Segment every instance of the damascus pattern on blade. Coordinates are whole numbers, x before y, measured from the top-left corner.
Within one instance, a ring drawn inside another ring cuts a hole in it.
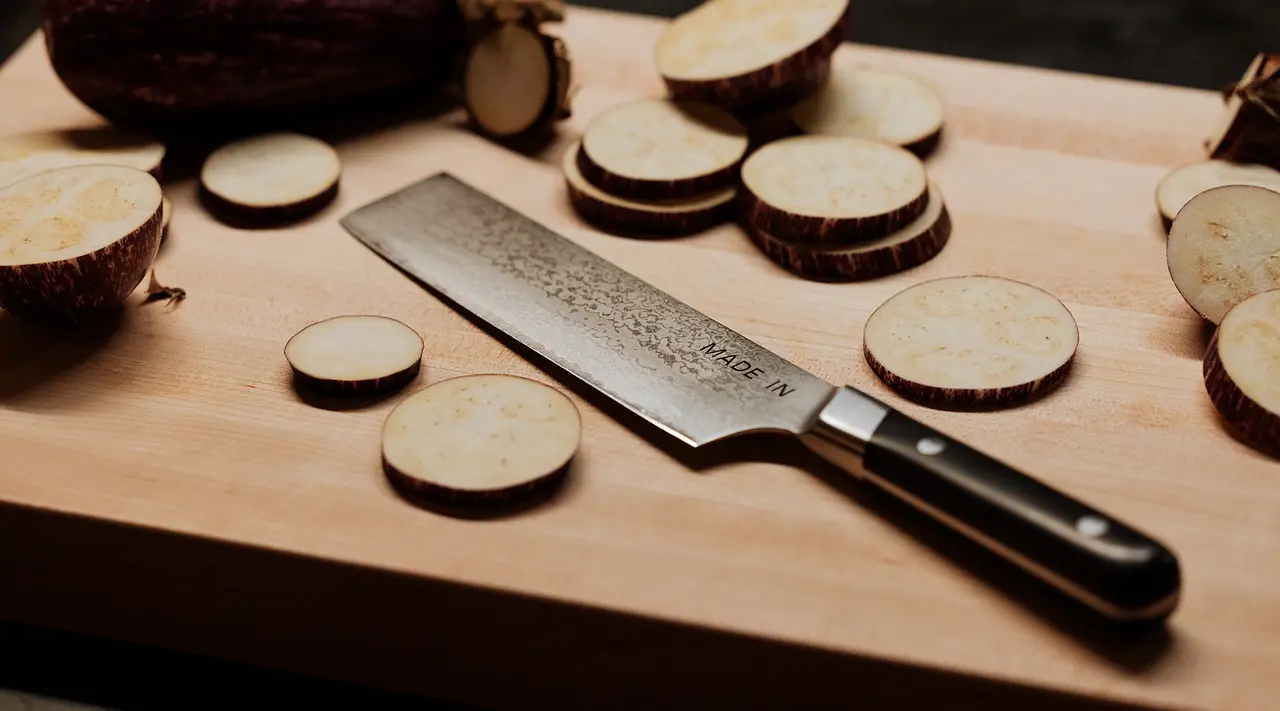
[[[694,445],[745,432],[772,430],[800,433],[835,389],[829,384],[515,210],[446,173],[440,173],[365,206],[344,217],[341,224],[359,240],[411,276],[654,423]]]

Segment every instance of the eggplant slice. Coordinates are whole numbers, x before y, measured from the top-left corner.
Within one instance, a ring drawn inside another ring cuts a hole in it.
[[[1165,230],[1169,230],[1179,211],[1195,196],[1210,189],[1231,185],[1252,185],[1280,191],[1280,171],[1266,166],[1254,164],[1240,164],[1219,160],[1207,160],[1180,166],[1169,172],[1157,185],[1156,194],[1157,205]]]
[[[398,390],[416,378],[419,372],[424,348],[423,340],[415,330],[395,319],[374,315],[343,315],[322,320],[305,327],[291,338],[285,346],[285,355],[299,384],[308,390],[328,396],[369,397]]]
[[[578,141],[566,152],[562,165],[570,201],[577,213],[585,220],[600,229],[615,235],[645,237],[667,237],[686,236],[704,231],[730,220],[734,214],[736,190],[732,187],[722,188],[703,195],[665,200],[641,200],[621,198],[603,191],[587,181],[580,171],[578,154],[582,145]]]
[[[1252,296],[1231,309],[1211,339],[1203,365],[1205,387],[1214,406],[1247,442],[1268,453],[1280,456],[1280,290],[1272,290]]]
[[[846,18],[849,0],[710,0],[675,18],[664,30],[657,43],[655,53],[656,66],[673,99],[702,101],[734,110],[767,102],[809,77],[817,66],[827,61],[848,35]]]
[[[321,210],[335,199],[338,194],[341,174],[341,161],[335,149],[319,139],[295,133],[282,132],[259,135],[236,140],[220,147],[206,158],[200,173],[201,189],[206,202],[219,217],[234,220],[273,222],[301,219]]]
[[[928,178],[923,164],[918,157],[903,148],[869,140],[848,137],[804,135],[773,141],[754,152],[743,164],[740,197],[746,224],[778,238],[791,241],[846,245],[883,237],[908,226],[922,215],[928,203]]]
[[[481,133],[496,139],[507,139],[536,133],[571,115],[569,92],[571,73],[568,50],[563,41],[525,24],[505,23],[478,40],[470,52],[463,77],[464,98],[467,112]]]
[[[1232,307],[1255,294],[1280,287],[1280,231],[1276,227],[1280,222],[1280,193],[1258,186],[1230,185],[1205,191],[1188,201],[1173,221],[1166,247],[1169,273],[1178,291],[1193,309],[1210,322],[1218,325]]]
[[[504,374],[465,375],[440,381],[407,397],[386,418],[381,437],[384,472],[393,486],[408,497],[430,503],[465,506],[510,504],[531,499],[559,485],[565,478],[581,440],[581,419],[575,404],[559,390],[526,378]]]
[[[0,187],[4,187],[37,173],[57,168],[100,164],[124,166],[148,172],[158,179],[162,178],[162,167],[167,147],[148,136],[110,126],[77,129],[43,130],[0,136]]]
[[[923,80],[903,73],[863,67],[837,67],[823,86],[795,106],[791,113],[793,121],[803,133],[848,136],[880,141],[901,146],[922,157],[932,152],[939,142],[943,130],[945,111],[943,99],[939,92]]]
[[[649,199],[685,198],[732,186],[737,182],[739,166],[748,148],[747,129],[733,115],[722,109],[705,104],[657,99],[627,102],[607,110],[594,119],[584,132],[578,163],[579,171],[591,183],[603,191],[622,198]]]
[[[1069,310],[1056,298],[1039,288],[1012,280],[986,276],[963,276],[932,280],[908,288],[887,300],[869,317],[864,329],[864,356],[874,372],[889,386],[913,401],[945,408],[995,408],[1016,405],[1051,389],[1065,378],[1078,347],[1079,337],[1077,324]]]
[[[940,253],[950,239],[952,223],[941,192],[936,184],[930,182],[928,207],[917,220],[901,230],[882,238],[846,247],[827,247],[793,243],[747,225],[747,231],[759,248],[775,262],[793,272],[810,278],[837,281],[855,281],[881,277],[907,270],[930,260]]]

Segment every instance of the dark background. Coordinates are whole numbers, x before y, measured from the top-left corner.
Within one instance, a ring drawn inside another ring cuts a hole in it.
[[[856,0],[853,13],[853,38],[858,42],[1216,90],[1237,77],[1257,51],[1280,51],[1280,3],[1273,0]],[[44,709],[77,708],[51,699],[67,699],[134,711],[155,709],[196,708],[195,698],[237,698],[236,689],[254,685],[256,699],[278,699],[282,708],[314,706],[377,709],[424,709],[420,700],[46,630],[0,623],[0,710],[32,708],[33,694],[45,699]],[[37,0],[0,0],[0,61],[10,55],[38,24]],[[697,0],[587,0],[578,4],[669,16],[697,5]],[[168,695],[174,689],[204,689],[190,697]],[[457,708],[428,703],[430,709]]]
[[[1273,0],[854,0],[852,15],[853,39],[859,42],[1210,89],[1216,89],[1237,77],[1257,51],[1280,50],[1280,3]],[[0,0],[0,59],[8,55],[37,24],[37,0]],[[572,0],[576,4],[669,16],[698,5],[697,0]]]

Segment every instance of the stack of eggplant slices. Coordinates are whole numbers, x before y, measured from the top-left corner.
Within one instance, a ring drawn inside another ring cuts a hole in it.
[[[897,70],[833,62],[834,52],[848,38],[848,0],[709,0],[671,22],[657,40],[654,57],[667,96],[613,105],[591,120],[562,163],[571,201],[584,219],[607,232],[629,236],[688,235],[734,220],[761,252],[790,273],[822,282],[855,282],[899,273],[935,258],[947,244],[953,227],[941,190],[928,176],[924,162],[940,142],[944,120],[944,99],[927,81]],[[1080,340],[1074,316],[1055,296],[1034,286],[994,276],[969,275],[930,280],[907,288],[882,303],[864,324],[864,356],[873,373],[904,397],[933,407],[992,409],[1012,406],[1046,394],[1066,379]]]
[[[808,278],[837,281],[863,280],[907,270],[938,255],[950,236],[951,224],[941,191],[928,177],[923,160],[939,144],[945,107],[940,94],[924,80],[904,73],[877,68],[833,65],[832,55],[848,35],[848,0],[793,0],[783,3],[711,0],[672,21],[657,41],[654,60],[667,89],[667,97],[624,102],[597,114],[565,156],[563,167],[572,204],[583,218],[604,231],[627,236],[678,236],[694,234],[735,219],[764,254],[786,269]]]

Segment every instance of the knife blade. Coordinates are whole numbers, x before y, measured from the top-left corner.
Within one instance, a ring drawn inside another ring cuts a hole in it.
[[[1104,616],[1117,621],[1162,621],[1177,607],[1181,584],[1180,565],[1171,550],[1145,533],[912,418],[855,388],[828,383],[453,175],[441,171],[344,215],[339,223],[360,242],[457,309],[467,311],[671,435],[694,447],[746,433],[772,432],[793,435],[835,465],[884,489]]]

